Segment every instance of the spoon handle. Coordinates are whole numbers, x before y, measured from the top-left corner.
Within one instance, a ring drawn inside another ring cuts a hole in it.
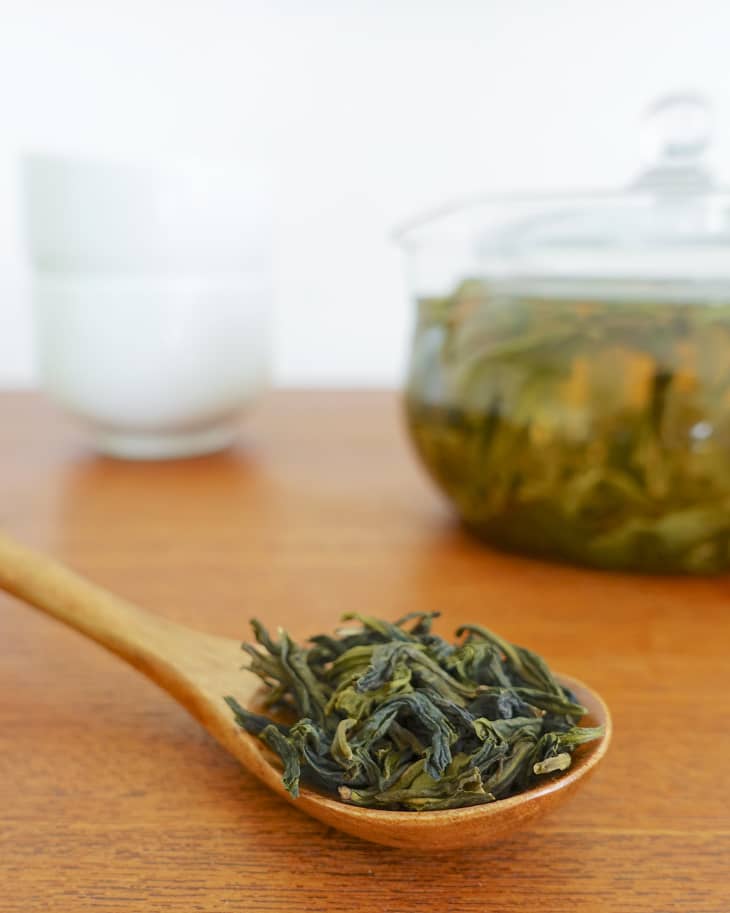
[[[191,679],[198,678],[204,669],[214,664],[221,645],[230,643],[224,639],[196,632],[144,611],[87,580],[54,560],[14,541],[0,532],[0,588],[71,627],[110,650],[171,691],[171,676],[179,681],[181,671]]]

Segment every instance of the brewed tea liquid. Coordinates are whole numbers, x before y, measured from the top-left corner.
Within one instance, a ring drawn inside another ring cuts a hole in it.
[[[451,297],[421,301],[407,397],[408,418],[415,444],[433,477],[455,503],[466,524],[480,535],[507,548],[609,568],[698,573],[718,571],[730,566],[730,299],[711,289],[672,294],[658,286],[601,283],[601,295],[555,284],[529,288],[496,287],[474,280],[463,283]]]

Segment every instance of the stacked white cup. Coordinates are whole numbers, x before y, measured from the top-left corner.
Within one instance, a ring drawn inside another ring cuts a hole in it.
[[[32,268],[37,350],[42,381],[49,394],[88,425],[98,450],[123,458],[154,459],[190,456],[217,450],[230,444],[236,433],[238,415],[266,386],[270,364],[271,276],[271,214],[265,183],[249,174],[190,167],[166,170],[47,157],[28,157],[23,167],[28,241]]]

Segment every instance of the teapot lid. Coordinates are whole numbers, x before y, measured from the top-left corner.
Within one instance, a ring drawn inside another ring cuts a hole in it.
[[[587,193],[540,196],[494,196],[444,211],[407,229],[400,236],[405,245],[424,242],[438,228],[431,240],[447,237],[453,242],[457,234],[473,245],[472,259],[482,275],[498,278],[569,281],[603,280],[623,284],[639,281],[663,284],[730,282],[730,192],[717,184],[705,161],[712,134],[712,111],[703,97],[694,91],[668,95],[654,102],[644,114],[641,137],[644,164],[637,176],[625,189],[611,193]]]

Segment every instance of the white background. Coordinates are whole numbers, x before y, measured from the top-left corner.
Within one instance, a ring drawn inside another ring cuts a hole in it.
[[[381,385],[399,382],[407,340],[409,309],[399,254],[389,236],[394,225],[437,202],[472,190],[616,186],[628,180],[637,167],[639,113],[656,95],[687,86],[706,92],[715,103],[718,123],[714,160],[721,177],[730,147],[730,2],[702,0],[372,0],[122,0],[0,0],[0,385],[31,385],[34,376],[24,257],[18,214],[17,157],[27,149],[136,160],[198,157],[248,162],[267,156],[273,172],[278,220],[277,244],[275,377],[283,385]]]

